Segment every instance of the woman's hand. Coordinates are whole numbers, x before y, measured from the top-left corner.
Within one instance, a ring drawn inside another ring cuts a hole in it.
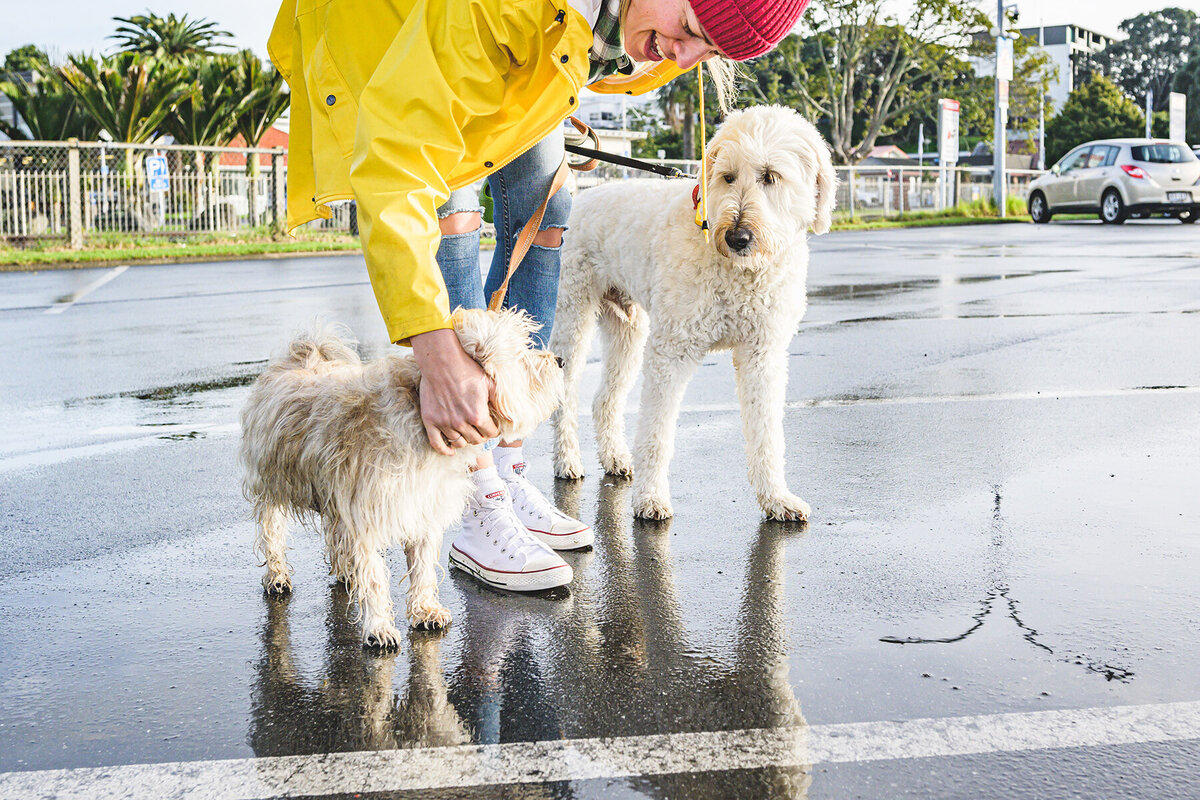
[[[481,368],[463,349],[454,330],[440,329],[412,336],[410,340],[415,358],[421,371],[420,400],[422,418],[431,447],[440,454],[451,455],[454,449],[471,444],[480,444],[500,434],[489,410],[489,400],[494,392],[494,385]]]

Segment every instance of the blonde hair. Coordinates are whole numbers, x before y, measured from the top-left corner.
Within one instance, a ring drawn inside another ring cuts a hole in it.
[[[712,83],[715,89],[717,102],[723,115],[727,114],[733,110],[737,95],[737,78],[739,73],[734,61],[719,55],[704,62]],[[620,0],[619,15],[620,27],[623,35],[627,13],[633,0]]]

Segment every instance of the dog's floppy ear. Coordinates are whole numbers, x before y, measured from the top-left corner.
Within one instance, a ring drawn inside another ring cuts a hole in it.
[[[817,164],[815,183],[816,193],[816,212],[810,228],[814,234],[823,234],[830,230],[832,223],[832,214],[835,204],[838,179],[833,166],[829,146],[814,128],[813,135],[814,141],[810,142],[816,158]]]
[[[714,137],[714,140],[709,143],[705,157],[706,167],[706,172],[709,182],[713,181],[714,177],[715,161],[721,149],[722,144],[721,140]]]

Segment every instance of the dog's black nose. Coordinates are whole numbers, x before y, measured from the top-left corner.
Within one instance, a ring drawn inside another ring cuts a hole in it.
[[[557,364],[560,369],[565,367],[565,363],[561,356],[555,356],[555,361],[556,359]]]
[[[740,252],[747,248],[753,239],[753,236],[749,229],[740,227],[726,231],[725,240],[730,249],[736,252]]]

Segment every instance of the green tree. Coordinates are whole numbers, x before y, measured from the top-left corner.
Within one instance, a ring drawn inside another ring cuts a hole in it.
[[[1113,43],[1101,51],[1087,57],[1081,69],[1106,76],[1131,98],[1143,104],[1146,90],[1154,90],[1154,110],[1165,110],[1168,106],[1168,98],[1175,76],[1186,64],[1191,47],[1200,41],[1200,26],[1195,12],[1181,8],[1171,7],[1138,15],[1120,22],[1119,29],[1127,36],[1124,40]]]
[[[38,71],[40,65],[49,64],[49,58],[45,52],[33,44],[28,44],[10,51],[6,56],[2,71],[10,73]]]
[[[1137,105],[1114,84],[1102,76],[1096,76],[1091,80],[1072,92],[1059,113],[1047,123],[1047,163],[1055,163],[1072,148],[1091,139],[1141,136],[1144,131],[1144,115]]]
[[[241,98],[233,108],[234,129],[242,138],[247,147],[257,147],[264,135],[287,109],[290,101],[282,75],[277,70],[267,67],[251,50],[242,50],[235,58],[236,67],[232,77],[232,91],[235,98]],[[252,224],[258,224],[258,205],[257,180],[260,174],[260,155],[248,154],[246,162],[246,168],[251,186],[248,212]]]
[[[133,53],[121,53],[101,60],[89,55],[71,56],[58,73],[65,85],[75,96],[81,109],[114,141],[137,143],[150,141],[155,137],[175,104],[189,92],[190,88],[186,82],[181,68]]]
[[[1176,72],[1172,87],[1173,91],[1185,94],[1187,98],[1186,109],[1186,132],[1194,138],[1200,138],[1200,42],[1196,42],[1189,52],[1186,63]]]
[[[794,45],[783,54],[797,77],[785,84],[805,113],[824,121],[836,163],[857,163],[871,151],[880,135],[903,123],[913,111],[930,106],[961,70],[970,42],[969,31],[986,26],[986,17],[968,0],[916,0],[902,20],[888,0],[830,0],[802,18],[801,34],[808,41]]]
[[[233,109],[234,131],[241,135],[247,147],[257,147],[264,135],[289,107],[290,99],[282,74],[264,63],[251,50],[241,50],[233,59],[235,66],[231,76],[231,90],[235,98],[240,98]]]
[[[177,17],[173,12],[164,17],[152,13],[125,18],[113,17],[114,21],[122,23],[109,38],[117,40],[118,52],[138,53],[162,60],[180,60],[194,56],[211,55],[215,49],[228,46],[222,40],[232,36],[229,32],[218,29],[215,23],[202,18],[190,19],[186,13]]]
[[[99,132],[99,124],[81,109],[74,94],[67,88],[59,75],[44,62],[33,62],[39,79],[31,82],[14,75],[12,80],[0,82],[0,91],[8,97],[29,132],[0,119],[0,130],[11,139],[29,139],[47,141],[60,141],[72,138],[92,141]]]
[[[185,62],[175,74],[180,78],[183,91],[162,119],[159,132],[169,134],[180,144],[200,146],[217,146],[225,144],[232,138],[236,119],[233,114],[238,98],[234,91],[234,77],[239,65],[234,56],[218,55]]]

